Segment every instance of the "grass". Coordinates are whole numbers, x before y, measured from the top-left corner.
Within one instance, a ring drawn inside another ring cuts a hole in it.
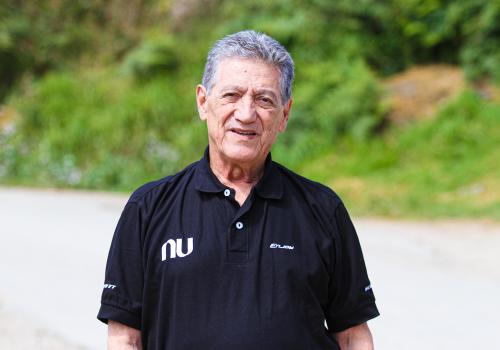
[[[361,143],[346,139],[341,142],[332,150],[302,165],[299,170],[307,176],[328,184],[340,194],[357,215],[383,216],[412,218],[473,217],[500,219],[500,148],[500,104],[482,100],[475,92],[468,91],[439,112],[435,119],[422,121],[406,127],[390,129],[380,138]]]

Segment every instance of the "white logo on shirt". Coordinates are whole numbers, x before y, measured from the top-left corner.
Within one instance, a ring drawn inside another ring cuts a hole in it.
[[[193,252],[193,237],[187,239],[187,252],[183,254],[183,240],[179,238],[175,240],[171,239],[164,243],[161,249],[162,261],[165,261],[167,258],[167,246],[171,247],[170,248],[170,258],[183,257],[187,256]]]
[[[115,289],[116,287],[116,285],[110,284],[104,284],[104,289]]]
[[[366,286],[364,290],[366,292],[372,289],[371,283],[370,285]]]
[[[272,243],[270,246],[270,248],[275,249],[286,249],[293,250],[294,248],[294,246],[287,245],[283,245],[275,243]]]

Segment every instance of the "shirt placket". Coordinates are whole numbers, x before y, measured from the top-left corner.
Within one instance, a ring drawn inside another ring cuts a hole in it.
[[[248,262],[249,254],[249,231],[251,227],[250,223],[246,220],[247,214],[251,207],[252,203],[253,191],[252,192],[242,206],[240,207],[234,196],[235,194],[234,190],[226,188],[223,192],[225,198],[232,209],[231,214],[226,222],[228,223],[226,245],[227,249],[226,262],[239,264]]]

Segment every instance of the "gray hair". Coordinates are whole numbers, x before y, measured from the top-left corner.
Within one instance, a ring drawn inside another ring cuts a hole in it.
[[[281,73],[280,82],[282,105],[290,99],[292,91],[292,84],[294,77],[294,64],[290,54],[278,41],[265,34],[256,32],[252,30],[242,31],[226,36],[215,43],[211,49],[208,55],[202,80],[202,85],[206,88],[208,94],[213,85],[218,66],[223,59],[239,57],[260,59],[277,67]]]

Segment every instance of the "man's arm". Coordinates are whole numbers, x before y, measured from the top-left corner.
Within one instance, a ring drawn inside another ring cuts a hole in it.
[[[340,332],[334,334],[335,337],[340,346],[341,350],[373,350],[374,348],[372,336],[368,326],[366,322],[365,323],[352,327]]]
[[[141,334],[140,330],[135,329],[115,321],[109,320],[108,323],[108,338],[107,342],[108,346],[108,350],[142,350]]]

